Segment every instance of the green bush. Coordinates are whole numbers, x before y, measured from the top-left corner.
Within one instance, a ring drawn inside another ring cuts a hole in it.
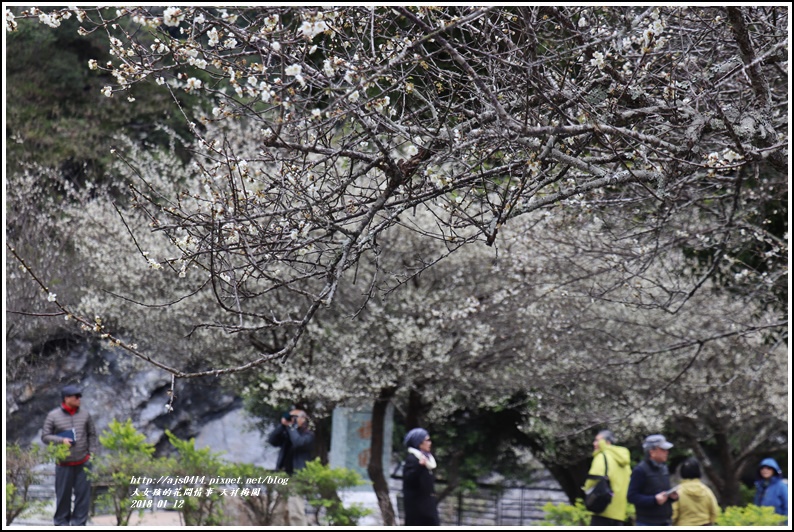
[[[40,482],[40,478],[33,469],[40,464],[59,461],[65,459],[69,453],[69,446],[64,444],[49,444],[45,449],[35,443],[25,450],[19,444],[5,445],[6,465],[5,469],[6,477],[6,524],[10,525],[14,519],[25,513],[46,505],[46,501],[35,503],[29,499],[29,487]]]
[[[592,513],[586,509],[582,499],[577,499],[574,506],[566,503],[556,504],[549,502],[542,508],[545,513],[544,518],[539,524],[543,526],[588,526],[591,519]]]
[[[134,509],[134,502],[147,498],[142,494],[134,492],[137,486],[131,482],[132,477],[148,476],[153,477],[165,467],[162,460],[153,459],[154,445],[146,443],[146,437],[134,428],[129,418],[124,424],[113,419],[106,430],[100,435],[99,440],[106,451],[92,460],[89,475],[95,490],[100,491],[95,502],[103,509],[110,509],[115,517],[117,526],[127,526]],[[138,513],[143,513],[141,508]]]
[[[341,489],[361,485],[367,483],[356,471],[345,468],[331,468],[326,465],[322,465],[319,458],[306,463],[306,467],[296,473],[290,480],[296,493],[306,497],[309,504],[315,508],[315,514],[318,524],[321,522],[320,515],[324,509],[324,519],[329,526],[355,526],[360,518],[370,514],[371,510],[363,508],[360,504],[355,504],[345,507],[337,493]]]
[[[592,513],[584,507],[583,499],[577,499],[574,505],[563,503],[555,505],[551,501],[542,507],[545,513],[544,520],[539,523],[544,526],[589,526]],[[635,508],[633,504],[627,504],[625,525],[633,525],[636,513]]]
[[[775,513],[773,507],[761,507],[751,504],[744,507],[733,506],[727,507],[717,519],[715,524],[719,526],[772,526],[781,525],[787,520],[786,516],[779,515]]]
[[[228,466],[228,477],[240,477],[246,483],[245,487],[262,490],[256,495],[239,497],[243,509],[252,523],[259,526],[272,526],[276,508],[278,503],[292,492],[287,475],[283,472],[274,472],[249,463],[233,463]],[[265,479],[264,481],[248,484],[247,479]],[[230,521],[228,524],[237,524]]]
[[[195,438],[186,441],[180,439],[167,429],[165,432],[172,445],[176,448],[178,455],[172,475],[194,477],[202,480],[185,484],[193,490],[200,489],[203,494],[199,496],[192,496],[175,499],[176,507],[182,515],[186,526],[214,526],[221,525],[223,520],[223,507],[221,486],[216,483],[209,483],[212,478],[230,478],[228,466],[218,457],[223,453],[214,453],[207,447],[200,449],[195,449]]]

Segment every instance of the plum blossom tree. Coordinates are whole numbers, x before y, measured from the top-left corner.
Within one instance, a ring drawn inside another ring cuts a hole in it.
[[[397,228],[380,238],[376,250],[366,255],[354,270],[343,275],[335,304],[332,309],[321,309],[307,329],[302,347],[263,389],[255,389],[254,395],[274,404],[287,402],[296,396],[315,407],[315,413],[329,412],[339,404],[371,404],[373,413],[372,443],[368,468],[386,524],[395,522],[381,456],[383,447],[392,444],[382,440],[386,404],[393,403],[408,417],[409,394],[420,398],[430,409],[417,413],[429,421],[441,419],[458,409],[494,402],[521,388],[520,382],[505,386],[501,367],[487,363],[492,332],[487,322],[480,319],[481,303],[496,286],[490,274],[495,254],[487,246],[468,249],[442,261],[451,251],[444,241],[426,239],[417,233],[414,226],[433,219],[433,215],[420,206],[414,216],[405,215]],[[427,270],[427,261],[438,263]]]
[[[503,367],[532,398],[533,415],[524,430],[554,443],[555,460],[572,456],[576,433],[617,420],[629,423],[628,434],[659,428],[665,418],[698,428],[692,447],[737,429],[732,423],[750,413],[743,400],[770,423],[758,425],[756,440],[737,444],[720,466],[735,478],[757,443],[780,435],[782,381],[761,378],[785,372],[787,245],[787,80],[788,10],[781,7],[501,7],[273,7],[211,8],[182,6],[164,8],[19,10],[5,15],[9,31],[30,17],[54,28],[67,16],[79,17],[82,33],[105,33],[113,61],[86,65],[111,74],[116,82],[102,89],[107,98],[134,97],[140,84],[151,83],[172,95],[191,130],[192,165],[182,169],[159,154],[119,141],[116,153],[127,170],[115,169],[129,184],[129,196],[113,210],[115,239],[104,238],[81,249],[108,270],[117,256],[136,256],[142,267],[109,277],[104,289],[184,320],[178,329],[161,322],[160,336],[190,334],[199,346],[172,357],[157,356],[127,342],[116,331],[145,336],[141,323],[89,289],[74,306],[61,297],[48,301],[77,322],[181,378],[244,372],[258,367],[277,369],[274,391],[287,388],[329,401],[419,391],[429,405],[460,402],[468,390],[485,389],[483,403],[504,398],[488,368]],[[52,287],[12,238],[9,249],[51,297]],[[184,93],[207,98],[207,113],[178,105]],[[499,258],[482,272],[466,270],[470,256]],[[292,356],[312,365],[311,377],[283,363]],[[705,393],[712,400],[708,415],[694,408]],[[216,347],[223,337],[226,356],[206,357]],[[107,210],[96,214],[94,228],[108,224]],[[165,299],[157,295],[177,286],[184,291]],[[459,391],[443,387],[454,378]],[[409,230],[420,240],[397,236]]]
[[[109,71],[117,82],[102,89],[107,97],[133,96],[138,85],[152,82],[171,93],[200,93],[216,102],[207,117],[182,108],[195,138],[196,178],[191,186],[170,195],[144,183],[135,187],[135,201],[149,215],[154,230],[173,243],[173,253],[149,258],[158,264],[174,259],[208,271],[217,303],[231,314],[220,326],[232,332],[287,331],[283,345],[237,366],[213,371],[243,370],[266,360],[288,358],[317,311],[334,300],[340,278],[403,214],[422,204],[434,205],[435,225],[418,229],[459,245],[479,240],[492,246],[507,220],[556,205],[597,203],[623,209],[636,202],[652,202],[662,211],[694,204],[714,189],[733,190],[739,200],[747,190],[745,173],[761,166],[776,175],[785,173],[785,77],[779,75],[786,45],[787,11],[780,8],[597,7],[280,7],[210,8],[181,6],[164,8],[28,10],[5,14],[8,31],[29,17],[55,28],[63,18],[77,16],[82,33],[105,32],[114,61],[87,67]],[[260,143],[256,152],[242,153],[231,143],[205,133],[210,122],[236,123]],[[299,308],[278,309],[256,303],[262,295],[275,292],[289,293]]]
[[[519,222],[504,231],[501,262],[503,287],[494,294],[504,307],[518,310],[506,320],[489,319],[494,331],[512,331],[495,339],[495,351],[522,353],[530,370],[525,373],[527,389],[538,400],[524,429],[544,443],[532,450],[555,466],[579,462],[593,432],[604,427],[616,429],[623,441],[639,443],[649,431],[674,431],[682,444],[700,456],[724,503],[738,503],[739,481],[747,461],[752,462],[761,448],[773,450],[787,440],[788,393],[787,318],[780,308],[766,302],[776,301],[777,287],[771,282],[755,283],[751,291],[740,281],[727,290],[717,277],[704,281],[698,273],[700,266],[689,258],[691,246],[712,247],[700,236],[684,247],[680,238],[701,231],[718,235],[724,221],[711,207],[697,216],[672,214],[666,218],[666,230],[676,237],[662,248],[667,239],[631,229],[634,224],[604,212],[567,211],[571,217],[548,215],[533,225],[533,234],[551,235],[539,239],[527,238],[524,226]],[[560,471],[561,483],[570,474],[571,498],[582,484],[584,472]],[[736,264],[728,260],[721,268],[742,280],[759,272],[735,272]],[[652,254],[646,249],[650,242],[657,246]]]

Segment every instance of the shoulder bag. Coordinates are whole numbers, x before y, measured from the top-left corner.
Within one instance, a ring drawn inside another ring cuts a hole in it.
[[[603,512],[611,502],[613,494],[608,476],[608,461],[604,453],[605,468],[605,472],[604,476],[592,475],[588,474],[588,479],[598,479],[598,482],[590,489],[586,492],[584,501],[586,509],[596,514]]]

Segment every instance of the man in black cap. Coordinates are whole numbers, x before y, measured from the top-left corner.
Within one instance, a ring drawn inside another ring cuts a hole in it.
[[[632,471],[627,498],[629,502],[635,505],[637,526],[672,526],[672,501],[678,498],[677,492],[671,490],[669,473],[666,463],[670,448],[674,447],[662,434],[655,434],[647,437],[642,445],[646,456]]]
[[[48,413],[44,423],[41,440],[46,444],[51,443],[69,445],[70,453],[63,461],[56,464],[55,486],[56,492],[56,508],[54,516],[54,526],[86,526],[90,505],[90,497],[91,487],[85,470],[92,454],[99,448],[95,427],[90,414],[81,408],[82,389],[75,385],[66,385],[62,390],[62,404]],[[73,492],[75,500],[72,510],[72,496]]]

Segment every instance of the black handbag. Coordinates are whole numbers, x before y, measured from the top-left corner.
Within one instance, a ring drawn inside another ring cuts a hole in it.
[[[605,466],[605,472],[604,476],[592,475],[587,476],[588,479],[598,479],[597,483],[585,493],[584,505],[590,511],[596,514],[603,512],[611,502],[613,494],[608,477],[608,464],[606,456],[604,454]]]

